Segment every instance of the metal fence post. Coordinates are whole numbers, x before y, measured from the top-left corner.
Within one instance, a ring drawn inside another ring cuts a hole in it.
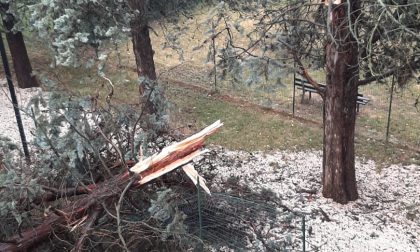
[[[391,117],[392,102],[393,98],[393,92],[395,83],[395,79],[393,75],[392,80],[391,91],[390,96],[390,100],[388,112],[387,126],[386,135],[386,142],[388,142],[389,138],[390,125]]]
[[[213,37],[212,40],[213,57],[214,73],[214,92],[217,92],[217,70],[216,53],[216,48],[215,41],[216,37]]]
[[[296,74],[294,71],[293,76],[293,91],[292,106],[292,114],[294,117],[295,113],[295,88]],[[294,67],[296,67],[296,63],[294,61]]]
[[[305,234],[305,215],[303,215],[302,218],[302,239],[303,245],[302,249],[304,249],[301,251],[306,252],[306,241],[305,237],[306,239]]]
[[[197,177],[197,189],[198,205],[198,209],[199,225],[199,238],[202,239],[202,220],[201,205],[201,201],[200,184],[199,177]]]

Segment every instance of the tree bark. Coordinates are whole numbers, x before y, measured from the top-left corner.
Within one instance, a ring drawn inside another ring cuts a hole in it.
[[[133,26],[131,31],[132,35],[133,48],[136,62],[138,75],[149,78],[151,80],[156,80],[157,78],[155,70],[154,60],[153,57],[154,53],[151,42],[149,32],[149,28],[147,23],[134,27]]]
[[[14,70],[17,80],[18,85],[20,88],[24,88],[39,87],[39,84],[36,78],[32,73],[32,67],[29,59],[24,40],[23,36],[21,32],[13,32],[12,30],[15,24],[15,20],[12,14],[7,13],[9,6],[8,4],[0,4],[2,11],[6,13],[3,17],[3,24],[7,30],[6,37],[10,51],[13,63]]]
[[[326,47],[326,82],[327,86],[325,91],[324,106],[324,112],[323,175],[322,179],[323,185],[323,196],[343,204],[358,198],[355,173],[355,159],[354,140],[359,71],[358,62],[358,50],[357,43],[350,31],[349,26],[349,21],[347,13],[347,3],[332,6],[330,16],[331,37]],[[358,14],[359,6],[358,0],[350,1],[351,20],[353,24]]]
[[[154,58],[153,60],[154,53],[151,42],[150,38],[148,22],[146,17],[146,10],[147,0],[129,0],[128,2],[130,7],[134,10],[138,11],[135,18],[131,21],[131,32],[132,38],[133,50],[135,57],[138,76],[142,78],[146,78],[146,80],[139,83],[139,92],[141,96],[143,96],[148,89],[153,89],[153,87],[147,86],[152,82],[156,81],[157,78],[155,69]],[[147,99],[143,102],[145,110],[149,114],[154,114],[157,110],[155,106],[147,97],[142,97]]]

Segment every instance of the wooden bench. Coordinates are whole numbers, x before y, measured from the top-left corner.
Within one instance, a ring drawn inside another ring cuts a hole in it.
[[[294,88],[293,101],[294,103],[295,89],[295,88],[299,89],[303,91],[302,96],[302,100],[304,99],[305,93],[306,92],[310,93],[309,94],[309,99],[311,99],[311,94],[314,93],[318,93],[318,90],[307,81],[306,79],[294,76]],[[370,100],[366,97],[363,96],[363,94],[358,94],[357,99],[357,105],[356,109],[358,113],[359,111],[359,106],[362,105],[367,105],[367,104]],[[319,83],[321,90],[325,90],[326,86],[327,85]]]

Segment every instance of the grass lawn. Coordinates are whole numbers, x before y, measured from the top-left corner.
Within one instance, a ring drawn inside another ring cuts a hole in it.
[[[199,93],[174,86],[167,88],[167,97],[172,102],[174,113],[179,117],[178,120],[194,125],[195,128],[201,128],[220,118],[225,124],[222,131],[211,139],[210,142],[233,149],[239,149],[251,151],[259,150],[286,149],[298,150],[313,149],[322,150],[322,130],[321,126],[303,122],[283,116],[247,107],[243,107],[218,99],[217,96],[209,96],[204,93]],[[420,154],[416,151],[394,144],[372,138],[367,138],[364,136],[356,135],[356,154],[361,157],[374,160],[381,164],[402,163],[408,164],[413,163],[420,164]]]
[[[175,84],[180,81],[203,86],[211,90],[211,76],[206,75],[208,69],[197,63],[197,68],[192,61],[174,68],[169,71],[165,61],[161,55],[157,55],[156,62],[158,73],[163,81],[166,96],[171,105],[171,122],[174,128],[190,128],[184,132],[189,133],[213,122],[220,118],[225,124],[222,131],[210,139],[211,143],[220,145],[233,149],[240,149],[250,151],[262,150],[283,149],[303,150],[308,149],[322,150],[322,135],[320,107],[319,102],[316,97],[311,102],[301,104],[297,101],[298,116],[318,123],[309,123],[292,117],[263,110],[259,107],[244,106],[237,102],[232,102],[222,98],[224,94],[232,94],[253,103],[258,103],[266,94],[257,90],[246,89],[239,87],[233,88],[225,83],[221,83],[220,94],[209,95],[209,92],[191,89]],[[415,163],[420,164],[420,152],[415,148],[408,147],[403,143],[408,142],[412,146],[418,146],[420,139],[420,129],[416,119],[419,114],[397,99],[394,111],[399,117],[393,121],[391,143],[385,143],[383,135],[385,117],[380,113],[374,113],[375,109],[382,109],[386,104],[384,99],[380,97],[379,102],[372,103],[359,114],[356,133],[356,154],[385,164],[394,163]],[[98,94],[103,97],[108,93],[108,83],[96,75],[95,69],[89,70],[83,67],[76,68],[68,67],[48,68],[51,57],[41,44],[31,43],[28,48],[34,69],[40,73],[45,73],[59,84],[59,88],[63,89],[71,93],[84,96]],[[110,57],[107,67],[108,75],[115,85],[113,101],[132,105],[138,104],[137,74],[133,71],[134,65],[133,54],[129,51],[122,56],[122,68],[115,67],[116,58]],[[283,110],[290,111],[291,89],[288,85],[270,97],[274,102],[283,106]],[[378,91],[367,93],[376,99],[384,92]],[[286,101],[275,97],[287,97]]]

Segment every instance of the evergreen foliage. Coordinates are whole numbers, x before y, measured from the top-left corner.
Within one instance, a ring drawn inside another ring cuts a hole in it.
[[[181,0],[161,1],[120,0],[118,1],[108,0],[104,1],[90,0],[51,0],[49,1],[38,1],[28,6],[31,13],[30,20],[33,27],[39,34],[40,38],[46,38],[46,42],[50,43],[55,53],[56,64],[68,66],[76,66],[84,62],[90,63],[94,60],[103,60],[109,52],[107,48],[108,42],[117,44],[127,39],[130,35],[131,28],[134,22],[138,20],[143,20],[146,24],[150,21],[156,21],[161,23],[167,29],[164,35],[166,40],[162,46],[164,48],[171,48],[178,52],[182,59],[182,49],[176,38],[185,28],[177,25],[180,15],[188,16],[190,11],[196,4],[201,2]],[[87,47],[93,48],[97,53],[86,57],[85,51]],[[145,12],[132,7],[140,4],[146,4]]]
[[[13,18],[14,24],[14,26],[11,31],[14,32],[26,30],[24,29],[28,27],[26,16],[27,16],[27,13],[26,4],[25,0],[1,0],[0,3],[0,14],[3,20],[7,19],[8,18]],[[0,26],[2,31],[5,30],[3,23],[4,22],[0,22]]]
[[[280,79],[289,73],[299,70],[293,66],[296,57],[304,61],[305,68],[314,69],[323,68],[325,63],[325,45],[330,36],[329,20],[327,14],[329,6],[321,2],[291,0],[293,1],[238,1],[233,0],[221,2],[210,15],[213,21],[209,25],[209,37],[222,33],[226,33],[224,47],[218,51],[220,58],[218,67],[222,70],[222,78],[227,73],[231,73],[233,80],[245,83],[263,83],[265,79],[273,80]],[[385,76],[395,75],[402,86],[411,78],[418,78],[417,72],[420,67],[419,48],[420,38],[418,34],[420,7],[418,1],[410,1],[403,3],[396,1],[361,1],[360,16],[350,28],[352,36],[356,38],[359,49],[359,62],[361,75],[369,82],[380,80]],[[247,42],[243,43],[238,37],[247,37]],[[345,6],[347,1],[342,1]]]
[[[4,223],[0,230],[0,238],[8,237],[22,225],[25,227],[33,222],[34,206],[42,202],[42,197],[50,192],[50,188],[57,188],[64,191],[68,188],[76,188],[106,180],[120,171],[114,167],[124,167],[126,162],[137,162],[140,154],[147,155],[152,154],[149,145],[166,124],[165,119],[156,114],[150,115],[144,114],[141,110],[124,105],[114,105],[110,96],[104,101],[99,100],[95,97],[79,97],[56,91],[51,91],[47,93],[36,95],[24,111],[34,119],[35,126],[31,148],[34,162],[29,165],[25,163],[24,158],[18,147],[6,138],[2,137],[0,141],[0,188],[2,192],[0,196],[0,218]],[[149,96],[155,100],[161,99],[150,89]]]

